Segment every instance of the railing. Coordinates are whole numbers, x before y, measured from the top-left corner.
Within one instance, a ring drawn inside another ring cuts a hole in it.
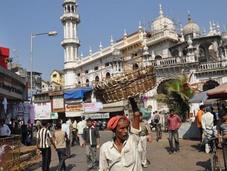
[[[175,58],[166,58],[168,59],[163,59],[159,60],[160,65],[173,65],[177,64],[177,59]]]
[[[198,69],[199,71],[204,70],[212,70],[220,68],[224,68],[222,60],[221,62],[217,62],[209,63],[201,64]]]

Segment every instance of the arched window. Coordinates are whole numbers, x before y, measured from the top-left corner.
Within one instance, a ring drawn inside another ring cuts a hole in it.
[[[110,75],[111,76],[109,72],[107,72],[106,75],[106,79],[110,79]]]
[[[176,48],[172,53],[173,58],[174,57],[178,57],[179,56],[179,52]]]
[[[163,58],[159,55],[156,55],[155,58],[155,60],[161,60]]]
[[[202,46],[200,46],[199,49],[199,60],[198,58],[199,62],[206,62],[207,61],[206,56],[205,48]]]
[[[86,79],[86,86],[89,87],[89,79]]]
[[[99,82],[99,77],[97,75],[95,78],[95,82]]]
[[[183,49],[183,55],[186,56],[187,54],[187,47]]]
[[[138,64],[134,63],[136,64],[133,64],[133,70],[135,70],[139,68]]]
[[[71,7],[73,14],[74,12],[74,6]]]

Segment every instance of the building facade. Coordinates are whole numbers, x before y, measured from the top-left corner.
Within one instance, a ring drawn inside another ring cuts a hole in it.
[[[133,70],[143,66],[152,65],[155,67],[157,76],[157,84],[155,88],[144,94],[146,100],[144,103],[146,107],[151,105],[155,111],[162,109],[157,103],[154,97],[157,92],[157,88],[166,80],[176,78],[177,75],[184,73],[190,76],[189,84],[195,86],[198,91],[203,91],[207,81],[221,84],[227,81],[227,32],[221,31],[219,25],[214,23],[210,23],[209,33],[202,32],[198,24],[189,15],[186,25],[178,31],[174,22],[170,18],[165,16],[161,5],[160,4],[159,16],[153,20],[149,29],[146,29],[139,25],[138,30],[131,34],[124,33],[121,39],[115,41],[111,38],[109,46],[104,48],[100,43],[99,51],[92,53],[91,50],[88,56],[81,58],[76,55],[79,45],[76,26],[79,22],[79,16],[76,11],[77,6],[75,0],[65,0],[63,5],[64,7],[64,14],[61,18],[64,28],[64,40],[62,44],[65,50],[65,70],[64,68],[65,84],[64,89],[87,86],[91,86],[100,81],[103,81],[117,75],[122,74],[126,71]],[[66,80],[70,79],[70,83]],[[69,40],[72,42],[67,42]]]

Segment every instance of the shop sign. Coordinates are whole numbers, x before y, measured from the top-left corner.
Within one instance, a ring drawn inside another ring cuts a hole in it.
[[[52,112],[51,115],[51,119],[58,119],[58,113],[56,112]]]
[[[84,110],[83,109],[83,107],[81,103],[77,103],[79,104],[65,104],[65,112],[76,112]]]
[[[50,102],[46,103],[40,103],[34,104],[35,117],[36,121],[38,119],[51,119],[51,106]]]
[[[59,112],[64,111],[64,99],[61,97],[55,96],[57,97],[53,97],[52,105],[53,109],[53,112]]]
[[[98,119],[108,119],[110,117],[109,114],[110,113],[97,113],[93,114],[88,114],[84,115],[87,117],[85,118]]]
[[[103,109],[103,104],[100,102],[95,102],[93,103],[85,103],[83,104],[84,110],[85,113],[89,113],[98,112],[102,109]]]

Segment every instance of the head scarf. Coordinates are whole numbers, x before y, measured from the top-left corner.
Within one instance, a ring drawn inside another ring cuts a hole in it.
[[[108,121],[107,126],[107,128],[113,131],[117,126],[120,119],[124,119],[125,120],[128,122],[129,122],[127,117],[125,116],[118,115],[113,117]]]

